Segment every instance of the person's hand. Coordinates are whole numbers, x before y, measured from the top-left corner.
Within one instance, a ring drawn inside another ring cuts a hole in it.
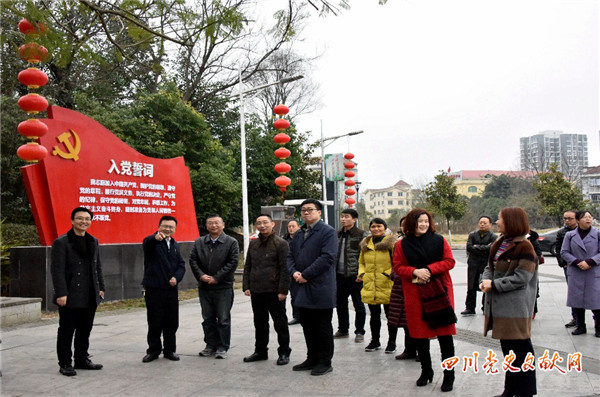
[[[251,291],[248,289],[244,291],[244,294],[247,296],[251,296]]]
[[[212,277],[206,274],[205,274],[201,276],[200,280],[203,282],[211,284],[210,283],[210,282],[212,278]]]
[[[105,295],[104,291],[99,291],[99,295],[102,300],[104,300]]]
[[[293,277],[296,282],[300,284],[306,283],[307,281],[307,280],[303,278],[301,273],[297,271],[297,272],[294,273]]]
[[[591,267],[587,262],[583,261],[582,261],[577,264],[577,265],[581,270],[585,271],[590,269]]]
[[[430,280],[431,275],[428,269],[424,268],[420,269],[415,269],[413,272],[413,276],[417,277],[418,281],[416,281],[420,284],[423,284],[429,282]]]
[[[354,281],[357,283],[361,283],[363,281],[362,278],[361,278],[357,276],[356,280]]]
[[[285,300],[287,296],[286,294],[280,294],[282,293],[278,294],[278,299],[279,301],[283,301]]]
[[[61,296],[63,297],[58,297],[56,301],[58,306],[64,307],[65,305],[66,307],[67,300],[67,296]]]
[[[169,284],[172,286],[176,286],[177,285],[177,281],[175,277],[173,277],[169,280]]]
[[[158,241],[162,241],[166,236],[161,232],[157,232],[155,235],[155,239]]]
[[[492,281],[488,279],[485,279],[484,281],[483,279],[479,286],[480,290],[485,293],[490,292],[492,289]]]

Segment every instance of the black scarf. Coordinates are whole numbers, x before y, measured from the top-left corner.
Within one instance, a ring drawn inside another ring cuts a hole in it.
[[[423,268],[428,266],[430,264],[442,260],[444,247],[442,235],[430,232],[420,236],[410,235],[405,236],[401,241],[402,250],[410,266],[417,268]]]

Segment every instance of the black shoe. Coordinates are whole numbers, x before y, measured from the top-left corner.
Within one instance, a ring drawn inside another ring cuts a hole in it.
[[[179,361],[180,359],[179,355],[178,355],[173,352],[165,352],[164,355],[165,358],[170,360],[173,361]]]
[[[431,383],[433,379],[434,371],[431,369],[428,370],[422,370],[422,371],[421,375],[416,382],[417,387],[418,386],[423,386],[427,385],[428,382]]]
[[[587,330],[585,326],[578,326],[575,330],[570,333],[573,335],[577,335],[586,334]]]
[[[577,320],[573,318],[570,322],[565,324],[565,327],[568,328],[577,327]]]
[[[501,395],[493,396],[496,397],[514,397],[514,394],[508,393],[505,389]]]
[[[600,338],[600,328],[596,328],[595,331],[595,337],[596,337]]]
[[[342,332],[338,331],[332,336],[335,338],[342,338],[349,337],[349,333],[347,332]]]
[[[381,347],[380,342],[378,341],[371,341],[364,350],[367,352],[372,352],[380,349]]]
[[[143,363],[147,363],[155,360],[159,358],[159,355],[157,354],[147,354],[147,355],[143,357],[142,361]]]
[[[311,363],[308,359],[303,362],[303,363],[293,366],[293,371],[302,371],[311,370],[315,368],[316,366],[316,364]]]
[[[467,309],[459,313],[463,316],[471,316],[476,315],[476,314],[475,310],[469,309]]]
[[[298,319],[294,318],[288,322],[288,325],[293,325],[298,324],[301,322]]]
[[[277,365],[287,365],[289,362],[290,361],[289,356],[288,354],[280,354],[276,362]]]
[[[311,375],[316,376],[318,376],[323,375],[327,373],[332,372],[333,369],[331,365],[319,364],[311,371]]]
[[[243,362],[251,362],[268,360],[268,355],[255,352],[249,356],[245,357],[244,356]]]
[[[68,365],[64,365],[60,366],[59,371],[62,375],[67,376],[74,376],[77,374],[72,365],[70,364],[66,364]]]
[[[442,393],[443,392],[448,392],[453,390],[453,385],[455,378],[455,374],[454,370],[446,370],[444,371],[443,382],[441,388]]]
[[[76,362],[74,368],[77,369],[95,370],[99,370],[103,368],[103,364],[96,364],[91,361],[92,360],[87,359],[83,362],[79,363]]]
[[[405,351],[400,354],[395,356],[395,359],[399,360],[414,359],[417,357],[416,353],[409,353]]]

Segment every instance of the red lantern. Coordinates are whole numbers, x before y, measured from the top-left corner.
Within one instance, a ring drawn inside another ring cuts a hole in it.
[[[20,134],[31,139],[35,139],[46,134],[48,130],[47,125],[37,119],[29,119],[18,124],[17,130]]]
[[[275,114],[280,115],[284,115],[288,113],[289,112],[289,108],[286,106],[282,104],[275,106],[273,110]]]
[[[286,191],[286,187],[290,185],[291,183],[291,179],[285,176],[280,176],[275,179],[275,184],[280,187],[280,191],[284,192]]]
[[[291,151],[285,148],[281,147],[274,151],[275,156],[280,159],[284,159],[290,157],[291,153]]]
[[[22,71],[18,75],[18,80],[29,88],[32,89],[37,89],[42,86],[46,85],[48,81],[48,76],[44,72],[39,69],[34,67],[31,67]]]
[[[19,98],[18,102],[18,106],[23,110],[30,114],[36,114],[47,109],[48,105],[47,101],[44,97],[33,93],[31,93],[26,95]]]
[[[350,178],[354,177],[355,175],[356,174],[352,171],[349,170],[344,173],[345,177]]]
[[[349,152],[348,153],[344,155],[344,158],[348,160],[352,160],[354,158],[354,154],[353,154]]]
[[[277,143],[281,145],[288,143],[290,140],[290,136],[284,133],[278,133],[276,136],[275,134],[274,141]]]
[[[344,164],[344,167],[347,169],[353,169],[355,166],[356,165],[352,162],[348,162]]]
[[[18,51],[21,58],[25,60],[30,63],[38,63],[44,61],[48,56],[48,51],[45,47],[33,42],[32,43],[28,43],[21,46]]]
[[[279,163],[274,166],[274,170],[279,173],[282,174],[289,172],[291,170],[291,166],[288,164],[284,162],[280,162],[282,163]]]
[[[356,194],[356,191],[354,189],[348,188],[350,189],[345,190],[345,194],[348,196],[352,196],[352,195]]]
[[[40,23],[34,24],[29,21],[25,19],[23,19],[19,22],[18,27],[21,32],[26,35],[32,35],[36,36],[45,34],[47,30],[46,26]]]
[[[284,119],[277,119],[273,124],[274,127],[279,130],[284,130],[290,127],[290,122]]]
[[[356,200],[352,198],[348,198],[344,201],[350,206],[351,206],[356,203]]]
[[[350,179],[351,180],[347,180],[343,183],[347,186],[350,187],[355,185],[356,184],[355,181]]]
[[[19,147],[17,151],[17,155],[22,159],[28,162],[37,162],[42,159],[46,157],[47,153],[47,149],[43,146],[40,145],[36,142],[28,142],[28,143]]]

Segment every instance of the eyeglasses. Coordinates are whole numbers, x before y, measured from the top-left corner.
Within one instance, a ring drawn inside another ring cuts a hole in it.
[[[74,220],[81,221],[85,221],[87,222],[93,220],[89,217],[75,217]]]
[[[169,229],[175,229],[176,227],[177,226],[165,225],[160,225],[160,228]]]
[[[565,217],[562,219],[567,220],[573,220],[576,218],[572,217]]]
[[[317,209],[315,208],[302,208],[300,211],[303,213],[312,213],[313,211],[317,211]]]
[[[255,225],[258,226],[265,225],[269,225],[272,223],[269,221],[264,221],[260,222],[256,222]]]

